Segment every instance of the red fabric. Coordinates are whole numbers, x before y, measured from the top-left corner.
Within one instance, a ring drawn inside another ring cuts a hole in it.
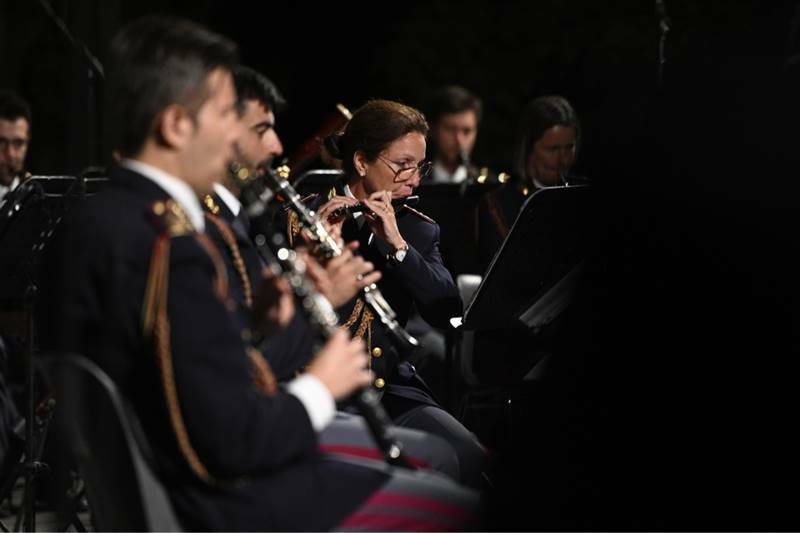
[[[472,523],[474,519],[473,515],[465,510],[437,501],[431,500],[417,496],[380,491],[370,498],[361,509],[348,517],[337,529],[366,528],[382,531],[396,530],[405,531],[451,531],[464,529],[464,525]],[[401,515],[403,509],[421,510],[429,514],[429,519]],[[377,510],[372,511],[371,506],[393,507],[398,509],[398,515],[377,514]],[[452,519],[447,521],[437,521],[436,516],[446,516]]]

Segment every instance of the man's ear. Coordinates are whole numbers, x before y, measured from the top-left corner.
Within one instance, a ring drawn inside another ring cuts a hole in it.
[[[194,121],[183,106],[174,104],[167,107],[162,111],[157,119],[156,130],[158,141],[168,147],[173,148],[181,148],[187,143],[193,134],[194,130]]]
[[[358,175],[362,177],[366,175],[367,167],[367,162],[365,154],[362,151],[358,150],[353,154],[353,159],[354,167]]]

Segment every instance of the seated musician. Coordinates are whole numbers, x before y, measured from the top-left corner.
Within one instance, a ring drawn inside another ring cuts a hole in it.
[[[0,94],[0,205],[3,205],[4,198],[31,175],[25,169],[25,161],[31,137],[32,118],[29,106],[21,97],[11,91],[3,90]]]
[[[482,113],[482,101],[474,94],[461,86],[446,86],[438,89],[430,97],[425,114],[431,125],[429,134],[430,150],[429,158],[433,165],[431,176],[431,183],[460,183],[466,180],[475,180],[481,171],[471,161],[472,152],[475,145]]]
[[[50,246],[41,304],[44,347],[86,354],[105,370],[130,402],[154,451],[157,469],[184,528],[191,530],[259,530],[396,529],[400,530],[461,529],[471,527],[477,496],[440,475],[415,472],[413,476],[373,462],[343,461],[320,455],[317,435],[334,416],[334,403],[371,381],[363,342],[338,331],[315,356],[304,375],[279,388],[264,358],[253,351],[232,307],[224,261],[208,235],[200,201],[227,167],[240,131],[231,73],[236,61],[236,47],[230,41],[190,22],[156,17],[138,20],[124,27],[111,42],[108,113],[122,131],[116,142],[123,160],[112,171],[108,185],[65,219]],[[287,283],[266,279],[255,294],[249,337],[287,322],[292,310]]]
[[[394,208],[392,202],[408,197],[430,171],[430,163],[425,162],[427,124],[422,114],[415,109],[392,101],[373,100],[358,109],[342,132],[329,139],[326,145],[342,163],[345,179],[337,185],[332,198],[323,204],[321,199],[317,201],[317,212],[322,219],[341,226],[341,234],[346,242],[358,241],[360,253],[382,272],[378,286],[404,327],[414,306],[426,321],[435,326],[446,327],[450,318],[460,315],[462,310],[458,292],[450,274],[444,266],[438,249],[439,227],[432,219],[408,206]],[[371,358],[371,368],[375,372],[374,387],[382,393],[383,404],[397,425],[423,430],[443,437],[455,448],[459,458],[462,482],[476,487],[481,486],[486,463],[486,451],[473,434],[440,406],[405,354],[396,353],[387,332],[360,297],[352,304],[350,312],[342,315],[353,332],[366,341]],[[350,217],[340,216],[345,207],[362,204],[365,210]]]
[[[515,144],[514,167],[514,177],[499,189],[488,192],[481,200],[476,210],[476,236],[481,272],[485,272],[507,234],[526,198],[542,187],[576,185],[588,183],[584,177],[573,174],[572,169],[576,159],[581,135],[581,126],[577,115],[570,103],[562,96],[544,96],[532,100],[527,106],[520,120]]]
[[[247,188],[249,176],[256,175],[276,157],[282,154],[282,143],[275,129],[276,114],[286,103],[277,88],[268,78],[248,67],[236,66],[232,77],[237,93],[237,102],[243,129],[234,146],[235,159],[231,168],[246,172],[247,180],[239,179],[229,168],[214,186],[214,194],[205,197],[206,218],[210,235],[221,252],[226,263],[230,290],[243,324],[247,324],[253,307],[253,293],[257,294],[262,280],[263,263],[249,234],[248,227],[251,223],[239,198],[242,186]],[[289,381],[312,360],[316,336],[301,312],[296,312],[286,328],[275,331],[259,348],[279,381]],[[381,275],[371,264],[347,249],[341,256],[327,263],[324,269],[309,256],[304,259],[313,270],[317,287],[336,308],[352,299],[364,284],[378,281]],[[459,470],[455,451],[443,439],[420,431],[394,427],[393,433],[402,446],[406,456],[415,466],[436,470],[458,480]],[[336,416],[320,435],[321,449],[326,452],[377,458],[381,455],[361,416],[337,411]],[[256,226],[266,223],[269,217],[259,217],[251,222]],[[275,228],[261,227],[266,233],[279,231]]]

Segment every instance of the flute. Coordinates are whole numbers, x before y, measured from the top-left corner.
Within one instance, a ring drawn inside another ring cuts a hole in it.
[[[359,203],[352,205],[342,206],[332,211],[328,217],[329,221],[337,221],[357,213],[364,212],[372,216],[376,215],[365,204]],[[391,204],[395,211],[407,205],[410,206],[415,205],[419,200],[419,196],[414,195],[403,198],[399,198],[391,200]]]

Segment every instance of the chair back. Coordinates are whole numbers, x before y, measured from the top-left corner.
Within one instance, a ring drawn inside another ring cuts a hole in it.
[[[85,483],[94,527],[96,531],[181,531],[180,526],[165,489],[152,468],[148,446],[134,411],[106,373],[92,361],[80,355],[57,354],[42,359],[43,366],[56,391],[56,429],[64,439],[70,455],[75,462]]]

